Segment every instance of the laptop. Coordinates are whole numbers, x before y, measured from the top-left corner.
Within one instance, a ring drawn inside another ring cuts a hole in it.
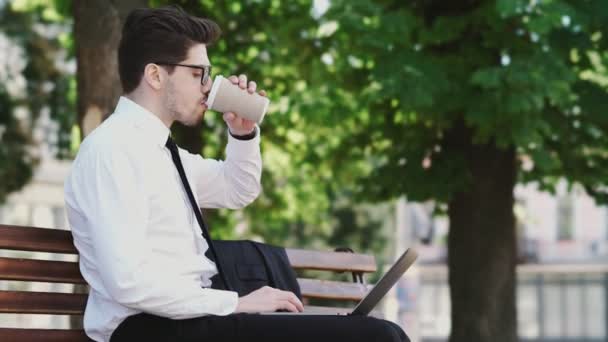
[[[360,315],[364,316],[369,315],[376,306],[384,297],[388,292],[397,282],[401,277],[410,267],[418,257],[417,253],[413,248],[408,248],[382,277],[377,283],[357,305],[350,313],[334,313],[337,315]],[[266,315],[331,315],[333,313],[309,311],[305,311],[303,312],[265,312],[259,314]]]

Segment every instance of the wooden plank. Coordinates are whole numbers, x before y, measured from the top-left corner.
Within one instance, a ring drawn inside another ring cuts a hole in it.
[[[47,329],[31,329],[9,328],[0,328],[0,341],[13,341],[42,342],[88,342],[92,340],[87,337],[83,330],[69,330]]]
[[[0,291],[0,313],[27,313],[50,314],[83,314],[87,296],[83,294],[54,293],[40,292],[13,291]],[[299,278],[298,280],[303,297],[310,298],[357,301],[362,299],[372,286],[370,285],[334,281]]]
[[[77,254],[77,251],[73,244],[72,236],[70,231],[63,230],[7,225],[0,225],[0,249],[18,250],[25,251],[34,251],[56,253]]]
[[[0,249],[3,249],[57,253],[77,254],[70,231],[65,230],[6,225],[0,225]],[[339,271],[374,272],[377,270],[374,256],[362,254],[325,251],[316,251],[290,248],[286,248],[286,251],[293,268],[298,269],[309,269]]]
[[[31,281],[50,282],[65,283],[82,284],[86,284],[80,272],[77,262],[53,261],[29,259],[0,257],[0,279],[5,280]]]
[[[355,253],[317,251],[289,248],[285,248],[291,264],[294,269],[307,269],[324,270],[339,271],[376,272],[377,268],[374,256]]]
[[[82,314],[86,305],[87,294],[81,294],[56,293],[42,292],[13,291],[0,291],[0,313],[19,313],[42,314],[67,314],[69,315]]]
[[[311,279],[303,278],[299,278],[297,279],[301,289],[302,296],[306,298],[332,299],[337,300],[347,300],[358,301],[362,299],[372,287],[371,285],[366,285],[358,283],[341,282],[337,281]]]
[[[81,294],[56,293],[38,292],[15,291],[0,291],[0,313],[28,313],[51,314],[82,314],[86,303],[87,294]],[[300,286],[303,297],[310,298],[357,301],[362,299],[372,286],[368,285],[335,281],[298,278],[298,282]]]

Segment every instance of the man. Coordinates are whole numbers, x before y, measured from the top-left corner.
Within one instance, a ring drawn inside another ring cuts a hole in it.
[[[96,341],[267,341],[305,340],[401,341],[407,338],[395,324],[367,317],[307,316],[264,316],[256,313],[281,310],[295,312],[303,311],[302,302],[292,293],[265,286],[241,298],[235,292],[211,289],[211,277],[220,271],[207,255],[218,258],[207,234],[198,208],[241,208],[252,202],[260,193],[261,161],[259,145],[260,131],[254,122],[239,117],[237,113],[224,113],[223,118],[229,128],[225,161],[209,160],[177,148],[170,136],[170,128],[175,120],[190,126],[200,122],[206,110],[205,100],[211,86],[207,46],[219,38],[220,28],[211,20],[192,17],[177,7],[135,10],[126,18],[118,55],[120,77],[124,92],[113,114],[84,140],[65,184],[67,214],[80,256],[80,269],[91,288],[83,322],[86,333]],[[229,77],[231,81],[251,93],[256,92],[256,83],[241,75]]]

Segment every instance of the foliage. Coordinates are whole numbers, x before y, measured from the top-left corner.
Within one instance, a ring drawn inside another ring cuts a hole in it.
[[[233,227],[244,220],[253,234],[273,243],[318,246],[324,241],[348,240],[375,224],[353,222],[352,217],[368,216],[377,209],[362,209],[352,204],[388,200],[405,193],[412,200],[434,199],[444,201],[473,182],[463,162],[465,157],[452,147],[445,135],[462,123],[474,130],[477,143],[493,141],[501,148],[516,146],[521,168],[520,182],[538,181],[543,188],[551,190],[560,176],[581,184],[600,201],[606,201],[608,115],[606,115],[606,36],[608,5],[601,1],[529,0],[461,1],[412,1],[332,0],[328,12],[320,13],[311,0],[288,1],[150,1],[155,6],[176,2],[193,14],[214,18],[224,30],[223,39],[209,49],[215,71],[225,75],[245,73],[269,92],[272,101],[271,112],[263,124],[264,193],[252,206],[236,214],[224,210],[213,225],[216,236],[237,237]],[[46,2],[30,0],[13,2],[19,11],[3,17],[3,31],[24,46],[28,58],[28,89],[40,89],[41,80],[55,80],[54,95],[38,91],[29,105],[34,116],[42,104],[56,103],[53,112],[63,123],[61,131],[67,142],[73,120],[74,84],[72,76],[43,69],[53,63],[33,63],[33,57],[42,58],[61,48],[71,57],[72,41],[68,34],[45,40],[46,47],[35,50],[36,33],[33,23],[69,23],[69,1]],[[224,125],[218,114],[208,113],[203,133],[206,157],[221,158],[226,138]],[[17,105],[14,99],[4,95],[2,106],[6,132],[16,132],[16,121],[7,115]],[[15,174],[27,177],[27,159]],[[15,141],[29,141],[26,133]],[[19,165],[6,159],[1,165]],[[12,156],[28,153],[12,152]]]
[[[2,65],[0,88],[0,126],[3,132],[2,137],[3,144],[0,148],[0,175],[5,181],[0,184],[0,202],[4,201],[7,194],[20,188],[30,179],[40,156],[36,146],[37,140],[35,129],[36,120],[42,111],[50,110],[50,116],[59,121],[58,144],[61,147],[57,153],[59,157],[66,157],[70,139],[70,129],[73,111],[69,97],[71,87],[69,66],[64,65],[67,55],[64,47],[65,33],[65,25],[62,20],[47,2],[25,1],[18,1],[0,8],[0,37],[4,41],[1,61]]]
[[[476,143],[495,142],[500,149],[515,146],[522,164],[521,182],[538,181],[542,188],[552,190],[560,176],[581,184],[600,202],[608,202],[608,126],[606,82],[608,3],[601,1],[513,1],[509,0],[442,3],[438,1],[409,1],[334,0],[330,10],[322,19],[322,27],[334,27],[323,41],[323,55],[331,62],[320,65],[313,57],[309,63],[326,71],[314,89],[313,97],[331,99],[333,104],[315,103],[317,109],[317,123],[332,127],[339,126],[353,127],[326,156],[340,156],[338,164],[346,160],[371,162],[371,170],[360,175],[363,195],[379,199],[405,194],[416,201],[431,198],[447,201],[454,192],[465,189],[472,181],[463,161],[466,157],[453,148],[446,136],[459,122],[474,130]],[[332,87],[325,90],[322,81],[332,79]],[[341,116],[329,115],[330,111],[351,114]]]
[[[383,248],[386,231],[380,228],[380,224],[390,212],[385,209],[365,205],[355,206],[347,186],[353,178],[342,181],[334,176],[333,166],[320,159],[319,152],[327,149],[327,143],[336,145],[344,132],[341,128],[314,124],[309,119],[313,91],[310,80],[315,68],[306,61],[320,52],[315,35],[318,25],[317,19],[312,15],[313,3],[307,0],[285,2],[269,1],[220,2],[204,1],[152,1],[153,6],[177,3],[193,14],[214,19],[223,30],[222,40],[209,48],[209,55],[216,74],[230,75],[244,73],[257,82],[259,88],[268,90],[271,101],[270,112],[261,127],[264,171],[262,176],[263,194],[240,214],[222,210],[219,218],[214,218],[212,225],[214,236],[226,238],[243,238],[242,234],[232,229],[240,221],[245,220],[251,235],[279,245],[325,248],[347,245],[355,250],[380,252]],[[205,143],[204,156],[221,158],[226,140],[225,125],[218,113],[207,113],[203,134]],[[382,211],[381,217],[373,216]]]
[[[491,151],[517,151],[519,182],[538,182],[542,189],[553,191],[560,177],[581,185],[599,202],[608,204],[608,48],[608,2],[597,0],[328,0],[329,11],[319,9],[323,1],[301,0],[185,1],[151,0],[153,7],[176,2],[193,14],[215,19],[224,30],[223,39],[208,50],[216,72],[226,75],[244,73],[268,91],[273,104],[263,126],[263,195],[242,212],[222,211],[212,224],[215,237],[241,237],[241,229],[274,244],[320,248],[345,245],[378,255],[387,242],[381,222],[391,215],[391,205],[369,205],[375,201],[389,203],[395,197],[405,195],[411,200],[434,200],[445,203],[483,180],[472,178],[468,150],[452,137],[463,131],[472,132],[475,145],[491,146]],[[70,34],[48,35],[50,26],[69,24],[70,0],[18,0],[0,11],[1,35],[23,49],[25,64],[11,64],[27,82],[21,96],[3,80],[0,84],[0,176],[7,181],[0,183],[0,203],[8,193],[22,186],[31,176],[35,159],[31,124],[47,105],[62,124],[60,142],[66,147],[74,120],[74,78],[54,62],[73,57]],[[222,158],[227,135],[220,115],[208,113],[202,133],[205,157]],[[27,121],[23,113],[32,113]]]
[[[455,192],[466,189],[472,180],[462,153],[447,136],[461,124],[473,130],[476,143],[494,142],[500,148],[517,147],[521,182],[537,181],[543,189],[552,190],[560,177],[582,184],[600,203],[608,200],[605,183],[608,178],[608,116],[606,112],[606,36],[608,4],[600,1],[461,1],[457,2],[409,1],[333,0],[328,12],[315,17],[311,1],[251,1],[239,2],[181,1],[191,12],[216,19],[224,29],[224,38],[209,54],[223,74],[245,72],[270,91],[274,112],[264,123],[264,196],[246,212],[253,230],[275,241],[313,234],[325,239],[334,227],[328,210],[340,195],[354,203],[368,200],[385,201],[404,194],[410,199],[448,201]],[[207,146],[207,155],[219,154],[218,144]],[[217,118],[210,117],[207,124],[217,129]]]

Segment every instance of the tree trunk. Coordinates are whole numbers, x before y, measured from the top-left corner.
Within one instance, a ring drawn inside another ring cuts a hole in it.
[[[513,193],[517,175],[515,148],[499,149],[494,144],[472,145],[472,132],[462,124],[453,129],[451,136],[453,146],[460,149],[465,157],[472,181],[470,189],[456,194],[448,204],[448,209],[450,224],[448,247],[449,280],[452,305],[452,328],[450,342],[517,342],[516,299],[515,287],[516,245],[515,217],[513,212],[514,198]]]
[[[82,140],[87,135],[112,113],[122,91],[118,71],[117,50],[121,35],[122,22],[130,10],[148,5],[146,0],[111,1],[107,0],[88,0],[86,1],[73,1],[74,32],[77,62],[77,88],[78,98],[77,102],[78,122]]]

